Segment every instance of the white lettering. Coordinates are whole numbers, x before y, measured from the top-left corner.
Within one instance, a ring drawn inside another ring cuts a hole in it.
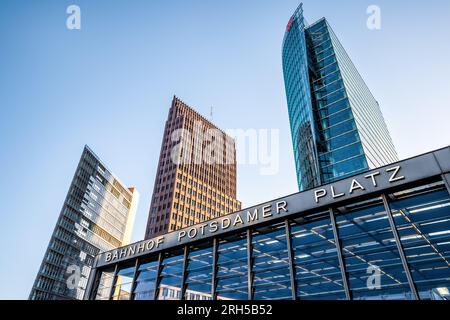
[[[370,178],[372,181],[374,187],[377,187],[377,182],[375,178],[375,176],[381,175],[380,174],[380,172],[378,171],[376,172],[375,172],[371,174],[365,176],[366,179]]]
[[[349,192],[350,194],[354,193],[352,192],[359,189],[361,190],[365,190],[365,188],[355,179],[353,179],[351,185]]]
[[[320,198],[324,197],[325,195],[326,197],[327,191],[324,189],[320,189],[315,191],[315,199],[316,203],[318,203]]]
[[[389,182],[394,182],[405,179],[405,177],[403,176],[398,176],[397,178],[397,175],[399,172],[401,168],[400,166],[398,166],[385,170],[388,172],[393,172],[389,179]]]

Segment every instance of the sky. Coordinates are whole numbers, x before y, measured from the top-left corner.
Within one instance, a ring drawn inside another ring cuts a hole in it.
[[[84,145],[88,144],[125,185],[137,187],[141,195],[132,241],[143,240],[164,124],[174,94],[209,119],[213,107],[212,121],[222,129],[279,129],[280,145],[279,171],[273,175],[262,175],[260,165],[238,165],[238,197],[246,207],[296,192],[297,188],[281,62],[281,45],[286,25],[299,0],[201,0],[181,1],[95,0],[45,1],[3,0],[0,4],[0,184],[1,211],[0,256],[0,299],[27,299],[59,214]],[[364,0],[304,0],[305,16],[310,23],[325,16],[331,25],[380,105],[398,153],[402,159],[450,145],[450,77],[449,55],[450,3],[446,0],[432,0],[418,4],[412,1]],[[66,8],[73,3],[81,8],[81,30],[68,30]],[[381,30],[369,30],[366,25],[368,6],[375,4],[381,9]]]

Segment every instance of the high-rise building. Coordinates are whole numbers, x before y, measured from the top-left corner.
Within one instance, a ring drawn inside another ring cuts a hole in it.
[[[235,142],[232,138],[179,99],[174,96],[165,126],[157,171],[147,225],[146,238],[166,233],[241,209],[241,204],[236,198],[236,159]]]
[[[299,190],[305,190],[396,161],[398,157],[378,104],[325,18],[308,25],[303,16],[302,3],[288,21],[283,42],[282,56],[285,85]]]
[[[29,297],[32,300],[83,299],[88,277],[96,255],[103,252],[125,245],[129,243],[135,215],[139,198],[139,194],[135,188],[127,188],[114,176],[91,150],[85,146],[62,209]]]

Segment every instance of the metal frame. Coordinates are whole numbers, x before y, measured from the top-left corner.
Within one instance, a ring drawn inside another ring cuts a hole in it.
[[[253,272],[252,268],[253,264],[253,257],[252,250],[253,252],[252,237],[252,232],[249,228],[246,233],[247,239],[247,268],[248,294],[248,300],[253,300],[253,296],[254,292],[253,287]]]
[[[289,268],[290,278],[291,290],[292,298],[293,300],[297,300],[297,284],[295,274],[294,254],[292,245],[291,232],[291,228],[289,220],[285,220],[285,232],[287,244],[288,257],[289,261]]]
[[[344,260],[342,252],[342,248],[338,230],[336,222],[335,211],[332,207],[329,210],[330,219],[332,227],[337,254],[341,273],[343,285],[347,301],[348,300],[352,300],[352,294],[349,285],[348,275],[346,270],[346,266]]]
[[[112,298],[113,293],[113,289],[115,288],[117,276],[118,266],[118,264],[115,264],[114,272],[113,275],[113,279],[110,290],[108,296],[108,300],[111,300]]]
[[[218,239],[214,237],[213,242],[213,259],[212,266],[213,270],[212,271],[211,290],[211,296],[213,300],[217,300],[217,282],[218,264],[217,266],[218,258]]]
[[[140,258],[136,258],[135,266],[135,270],[134,270],[132,282],[130,293],[130,299],[128,300],[132,300],[132,299],[136,285],[136,281],[138,272]]]
[[[444,173],[446,174],[442,174],[442,176],[441,176],[444,183],[450,195],[450,173]]]
[[[181,280],[181,287],[180,300],[185,300],[186,286],[186,280],[188,263],[188,259],[189,251],[188,246],[184,246],[183,261],[183,266]]]
[[[158,255],[158,259],[157,272],[155,280],[155,286],[153,296],[153,300],[157,300],[156,299],[159,293],[159,287],[161,280],[162,261],[163,259],[162,255],[163,255],[161,251]]]
[[[90,273],[88,282],[83,296],[83,300],[89,300],[93,298],[92,296],[94,291],[93,288],[99,287],[98,286],[98,284],[96,284],[98,280],[98,276],[99,272],[98,272],[97,268],[92,268]]]
[[[389,223],[395,239],[397,247],[402,263],[408,282],[410,289],[415,300],[419,300],[419,296],[414,282],[412,277],[410,268],[405,255],[403,246],[400,238],[398,232],[392,213],[388,200],[385,194],[382,194],[381,197],[382,198],[386,213],[388,217]]]

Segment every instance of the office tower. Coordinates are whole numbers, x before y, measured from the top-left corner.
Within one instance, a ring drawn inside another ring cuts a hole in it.
[[[398,157],[378,104],[325,18],[321,19],[313,24],[308,25],[303,16],[302,3],[287,23],[282,50],[283,70],[299,190],[305,190],[396,161]]]
[[[146,239],[229,213],[240,209],[241,204],[236,198],[236,153],[234,140],[179,99],[174,96],[165,127],[147,226]]]
[[[91,150],[85,146],[62,209],[29,297],[32,300],[83,299],[87,280],[96,255],[103,252],[125,245],[129,243],[135,215],[139,198],[139,194],[135,188],[127,188],[114,176]]]

